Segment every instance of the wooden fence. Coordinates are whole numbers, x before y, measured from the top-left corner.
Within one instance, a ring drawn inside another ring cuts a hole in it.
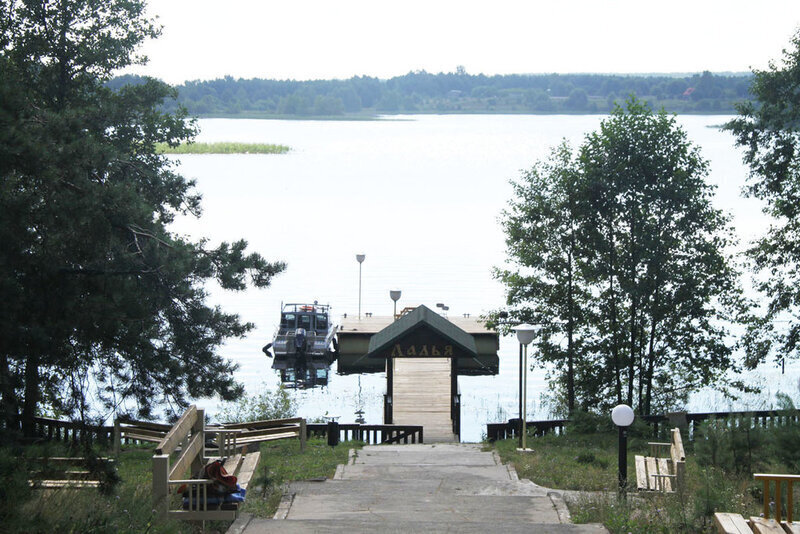
[[[419,425],[372,425],[353,423],[349,424],[338,423],[340,441],[362,441],[368,444],[415,443],[423,443],[423,427]],[[326,438],[328,433],[328,423],[308,423],[306,427],[309,437],[315,437]]]
[[[652,438],[661,438],[667,435],[671,427],[678,427],[686,429],[687,439],[692,441],[703,422],[710,420],[718,421],[730,428],[752,428],[758,426],[769,428],[800,422],[800,410],[764,410],[762,411],[742,411],[690,413],[682,412],[659,415],[636,416],[648,424],[653,429]],[[536,436],[541,436],[549,433],[562,434],[567,431],[569,419],[555,419],[552,420],[527,421],[528,432]],[[520,427],[519,419],[511,419],[504,423],[487,423],[487,439],[492,441],[517,437]]]
[[[49,441],[55,441],[92,444],[97,443],[102,446],[110,446],[113,440],[114,426],[102,426],[86,424],[80,421],[64,421],[52,418],[44,417],[34,417],[36,431],[36,435],[41,439]]]

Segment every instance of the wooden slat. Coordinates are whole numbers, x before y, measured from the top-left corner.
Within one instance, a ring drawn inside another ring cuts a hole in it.
[[[648,484],[648,480],[646,468],[645,463],[645,457],[640,455],[635,455],[635,462],[637,485],[637,490],[646,491],[650,489]]]
[[[163,434],[159,436],[155,436],[136,433],[131,432],[127,431],[123,431],[121,437],[123,439],[129,439],[133,440],[144,441],[152,443],[159,443],[163,440],[164,436]]]
[[[241,430],[236,439],[246,438],[254,436],[265,436],[289,432],[299,435],[300,427],[299,425],[293,425],[289,426],[282,426],[271,428],[251,430]]]
[[[166,431],[153,430],[149,429],[133,427],[121,427],[121,431],[122,437],[127,438],[133,438],[134,435],[141,436],[147,436],[152,439],[154,438],[159,440],[164,439],[167,433]]]
[[[668,460],[665,458],[660,458],[656,461],[658,468],[658,474],[665,475],[670,475],[672,474],[670,470]],[[659,481],[657,481],[656,488],[660,488],[667,492],[674,492],[674,486],[673,481],[674,479],[666,477],[660,477],[661,479],[660,484],[663,484],[660,486],[658,485]]]
[[[120,420],[121,428],[124,430],[130,428],[144,429],[161,432],[163,434],[169,431],[172,427],[172,425],[145,421],[140,421],[122,418]]]
[[[260,457],[260,452],[246,454],[245,456],[238,474],[238,483],[242,488],[246,489],[251,479],[257,468]]]
[[[656,461],[656,458],[650,457],[645,457],[645,463],[648,477],[648,481],[647,485],[649,490],[655,490],[658,488],[658,484],[657,480],[653,476],[654,474],[658,474],[658,469]]]
[[[290,433],[277,434],[262,436],[255,436],[247,438],[237,438],[237,445],[251,444],[282,439],[293,438],[299,437],[296,432],[288,432]]]
[[[44,489],[69,489],[73,488],[77,489],[84,488],[94,488],[99,487],[100,482],[96,480],[30,480],[29,483],[32,487]]]
[[[278,426],[283,426],[293,424],[298,424],[304,419],[300,418],[289,418],[287,419],[267,420],[239,423],[228,423],[220,425],[222,427],[228,429],[259,429],[270,428]],[[207,430],[214,430],[210,426]]]
[[[199,511],[177,510],[171,510],[168,512],[168,516],[175,519],[189,521],[235,521],[239,510],[235,509],[233,510],[215,510]]]
[[[750,525],[754,533],[759,534],[785,534],[785,532],[781,526],[773,519],[766,519],[758,517],[750,517]]]
[[[789,523],[786,521],[782,521],[781,525],[787,534],[800,534],[800,522],[795,522]]]
[[[179,445],[188,434],[197,420],[197,410],[196,406],[192,405],[172,428],[158,445],[155,451],[155,455],[171,454]]]
[[[169,479],[182,478],[184,473],[190,467],[192,462],[200,451],[203,445],[203,433],[198,433],[193,436],[189,444],[181,454],[179,458],[175,463],[170,472]]]
[[[234,474],[240,466],[242,461],[242,454],[237,454],[228,458],[223,465],[226,472],[230,474]]]
[[[685,461],[685,453],[679,428],[673,428],[672,431],[672,439],[671,456],[674,463]]]
[[[718,534],[752,534],[752,531],[744,517],[739,514],[729,513],[714,513],[714,521]]]

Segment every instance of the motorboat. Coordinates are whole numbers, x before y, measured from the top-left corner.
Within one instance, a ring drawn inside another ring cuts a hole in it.
[[[336,356],[336,327],[330,320],[330,305],[322,305],[314,300],[313,304],[301,303],[292,303],[282,304],[280,322],[272,342],[262,349],[265,354],[273,359],[272,368],[280,371],[282,383],[287,387],[302,388],[327,385],[330,367]]]

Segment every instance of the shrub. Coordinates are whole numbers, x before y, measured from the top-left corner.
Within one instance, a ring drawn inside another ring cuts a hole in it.
[[[297,401],[292,397],[287,389],[281,385],[275,391],[265,388],[262,392],[249,396],[245,396],[237,401],[228,403],[222,409],[218,415],[219,420],[226,423],[292,418],[296,416],[297,410]]]

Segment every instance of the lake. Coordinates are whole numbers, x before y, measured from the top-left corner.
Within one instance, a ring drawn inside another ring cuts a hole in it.
[[[509,182],[564,139],[577,147],[586,134],[596,129],[604,116],[446,115],[393,116],[381,121],[307,121],[200,119],[198,141],[220,141],[278,143],[292,146],[286,155],[173,155],[181,174],[196,181],[203,198],[203,217],[198,220],[183,218],[174,223],[176,232],[209,239],[211,244],[242,238],[269,260],[284,260],[289,266],[268,289],[232,293],[210,288],[211,301],[257,325],[245,339],[230,340],[220,352],[240,365],[236,375],[251,395],[264,387],[275,389],[280,382],[260,348],[273,338],[282,302],[318,301],[333,306],[333,317],[358,312],[358,252],[366,255],[362,269],[362,313],[392,314],[391,288],[403,290],[397,307],[446,303],[450,315],[478,315],[504,305],[503,287],[492,278],[491,270],[505,261],[504,235],[497,220],[512,194]],[[739,196],[748,173],[731,135],[714,128],[731,118],[723,116],[682,116],[677,119],[711,165],[710,182],[717,186],[716,206],[730,213],[743,243],[760,234],[768,226],[757,202]],[[501,339],[499,375],[492,377],[461,377],[463,441],[479,441],[487,423],[502,421],[517,414],[517,343],[512,337]],[[352,422],[360,406],[368,423],[382,423],[384,375],[332,376],[327,388],[292,392],[299,400],[301,416],[336,415],[343,422]],[[783,376],[770,365],[751,375],[765,387],[765,393],[733,404],[708,391],[691,397],[690,410],[766,407],[778,390],[797,395],[797,365],[791,364]],[[547,418],[550,414],[544,370],[535,370],[528,375],[529,418]],[[214,414],[219,404],[202,398],[197,402]]]

